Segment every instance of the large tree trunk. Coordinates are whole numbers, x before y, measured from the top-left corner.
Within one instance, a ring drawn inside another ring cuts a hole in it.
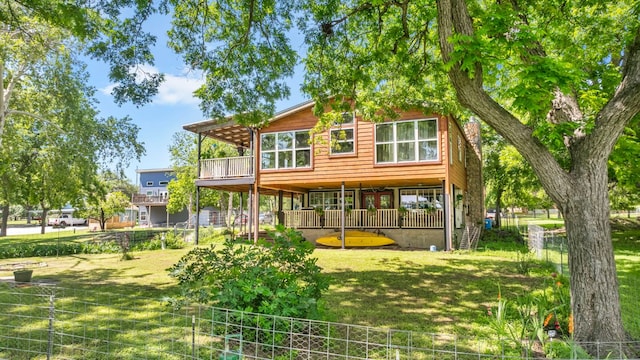
[[[567,201],[561,205],[567,231],[569,265],[571,281],[571,306],[575,323],[574,338],[579,342],[616,342],[623,341],[628,338],[622,326],[618,283],[610,227],[606,161],[600,161],[586,171],[573,178],[570,194]],[[611,344],[617,348],[620,344]]]
[[[533,130],[500,105],[484,90],[482,77],[483,71],[481,63],[475,63],[473,76],[458,63],[452,66],[448,74],[460,103],[470,109],[484,120],[513,145],[527,160],[537,174],[545,190],[563,212],[568,235],[572,307],[574,319],[574,338],[575,342],[617,346],[628,340],[621,321],[618,286],[609,221],[609,207],[607,183],[607,160],[626,123],[640,111],[640,29],[638,29],[633,46],[629,49],[627,62],[623,72],[624,78],[613,97],[602,109],[596,117],[595,126],[588,135],[577,133],[566,144],[571,154],[571,165],[569,171],[560,165],[549,150],[535,137]],[[439,41],[444,63],[450,62],[454,48],[450,38],[456,35],[473,36],[473,23],[464,0],[439,0],[437,4]],[[625,354],[636,357],[633,349],[624,348]]]
[[[2,222],[0,230],[0,237],[5,237],[7,234],[8,221],[9,217],[9,212],[10,208],[9,204],[4,204],[2,207]]]

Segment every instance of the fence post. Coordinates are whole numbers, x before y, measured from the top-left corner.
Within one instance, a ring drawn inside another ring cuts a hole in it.
[[[195,323],[196,323],[195,319],[195,315],[192,315],[192,358],[195,359]]]
[[[53,327],[54,315],[55,306],[54,308],[54,295],[50,295],[49,304],[49,313],[48,336],[48,343],[47,356],[47,360],[50,360],[52,355],[53,349],[53,343],[54,331]]]

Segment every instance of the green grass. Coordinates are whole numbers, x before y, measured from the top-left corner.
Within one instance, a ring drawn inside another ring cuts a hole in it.
[[[425,332],[495,338],[495,333],[488,324],[487,307],[496,305],[499,290],[503,299],[513,299],[541,288],[550,271],[548,266],[536,261],[528,262],[528,275],[521,272],[521,258],[517,247],[508,246],[503,250],[484,247],[482,251],[470,252],[437,252],[377,249],[362,250],[317,249],[314,253],[319,264],[332,279],[332,285],[322,300],[325,320],[343,323]],[[132,342],[149,340],[143,333],[169,332],[168,319],[151,318],[149,314],[161,309],[161,305],[146,302],[140,298],[161,298],[177,292],[176,282],[165,271],[190,249],[143,251],[133,252],[134,260],[120,261],[120,254],[79,255],[73,256],[0,260],[0,265],[26,261],[47,263],[45,267],[35,268],[34,281],[50,280],[76,294],[71,298],[60,300],[74,307],[72,298],[92,303],[73,319],[73,312],[68,312],[69,323],[80,329],[90,324],[101,329],[110,327],[114,317],[129,330],[117,335]],[[625,327],[636,339],[640,338],[640,316],[637,305],[637,293],[640,283],[640,230],[613,233],[621,292],[621,302]],[[0,323],[24,321],[14,316],[24,309],[9,309],[13,315],[9,317],[5,309],[0,309]],[[13,238],[7,241],[18,243],[24,241],[52,241],[46,237],[34,236],[27,239]],[[89,234],[69,234],[65,241],[84,241]],[[0,271],[0,277],[11,276],[11,271]],[[158,346],[162,350],[167,344],[147,344],[143,346]],[[96,330],[109,336],[114,336],[107,330]],[[183,321],[179,316],[170,321]],[[0,245],[8,239],[1,238]],[[124,357],[135,355],[119,354]]]

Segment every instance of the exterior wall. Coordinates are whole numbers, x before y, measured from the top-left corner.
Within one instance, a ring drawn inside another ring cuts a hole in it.
[[[175,174],[169,169],[159,169],[158,171],[152,172],[139,172],[139,194],[146,194],[149,192],[153,192],[148,195],[157,196],[162,192],[167,192],[167,185],[160,185],[159,183],[162,181],[166,181],[167,183],[175,178]]]
[[[467,207],[467,217],[466,222],[482,228],[485,215],[484,204],[484,190],[482,174],[481,143],[480,122],[471,122],[466,124],[465,131],[470,142],[467,146],[467,194],[465,198],[465,203]]]
[[[438,117],[439,143],[440,156],[439,161],[401,164],[375,164],[374,123],[362,121],[355,121],[356,141],[354,154],[329,155],[328,132],[324,132],[312,147],[312,159],[311,168],[305,169],[267,170],[260,170],[259,181],[259,186],[276,189],[286,189],[290,186],[301,186],[307,189],[328,184],[338,184],[343,180],[347,186],[353,187],[366,183],[374,186],[407,185],[414,185],[419,182],[428,185],[439,185],[446,175],[446,163],[444,159],[446,144],[443,137],[446,135],[447,121],[445,117],[427,116],[417,111],[403,113],[401,120],[408,120]],[[311,113],[311,109],[304,110],[276,121],[260,131],[259,135],[265,133],[295,130],[310,130],[317,124],[317,118]],[[258,160],[260,155],[258,148]]]
[[[445,249],[444,230],[440,229],[383,229],[382,233],[386,236],[394,240],[400,247],[405,248],[429,249],[433,246],[436,246],[436,250],[440,251]],[[309,241],[315,244],[315,239],[335,232],[335,229],[301,229],[303,236]]]
[[[180,212],[172,214],[169,214],[168,221],[167,225],[167,215],[166,206],[139,206],[139,216],[145,215],[146,219],[145,221],[140,220],[139,223],[142,226],[160,226],[175,225],[176,223],[183,222],[188,220],[188,212],[186,209]]]

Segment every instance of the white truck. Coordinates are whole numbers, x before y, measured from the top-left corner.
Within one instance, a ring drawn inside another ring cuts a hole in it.
[[[87,219],[78,218],[74,218],[71,214],[61,214],[60,216],[54,217],[48,219],[48,226],[63,226],[86,225],[87,223]]]

